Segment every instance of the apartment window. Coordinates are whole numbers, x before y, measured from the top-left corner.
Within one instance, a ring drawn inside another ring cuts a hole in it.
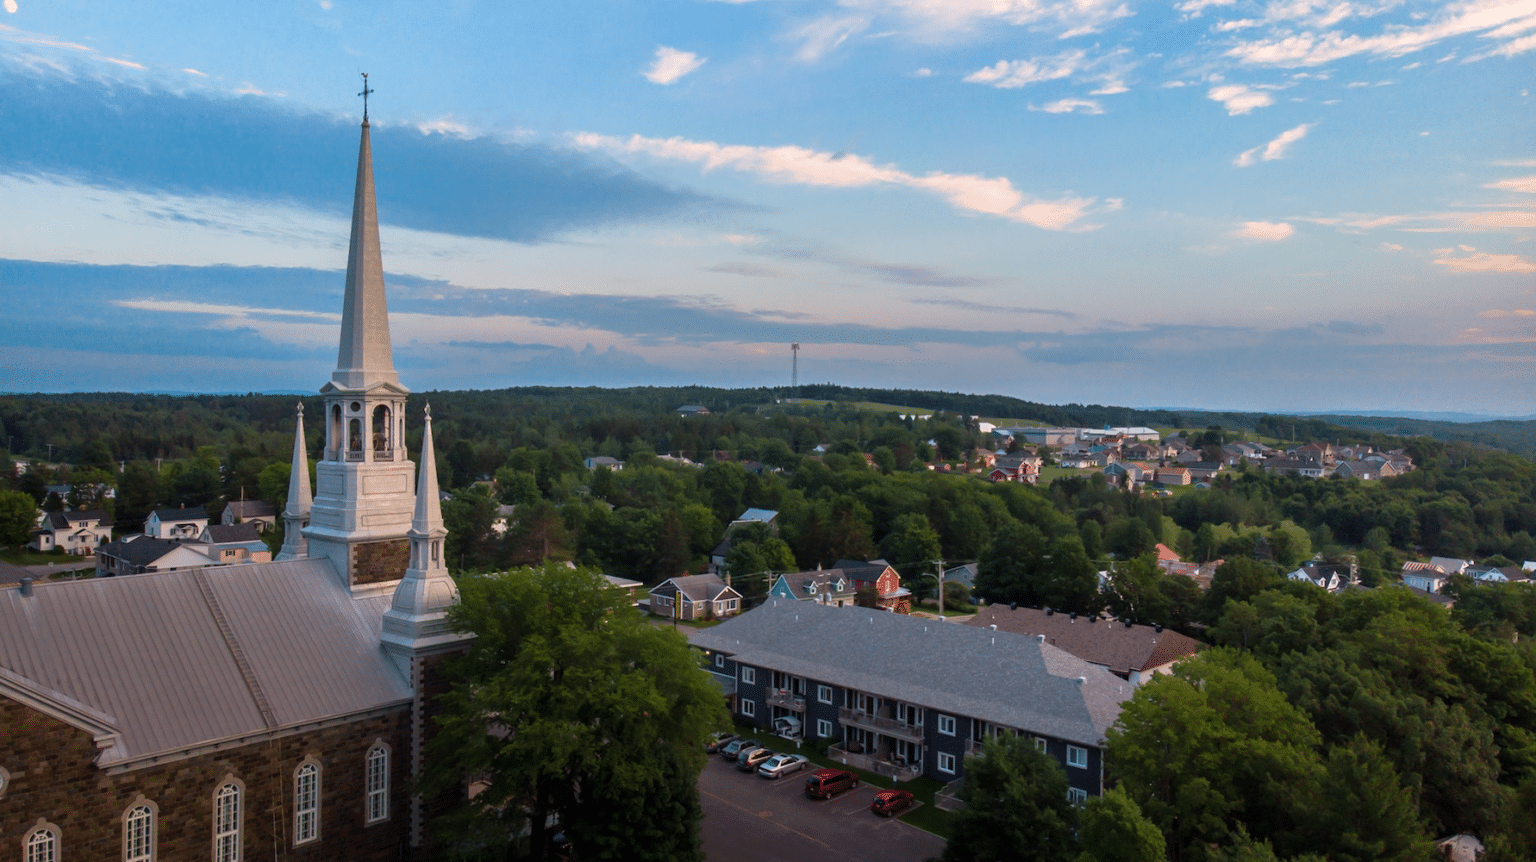
[[[953,775],[956,771],[956,759],[954,754],[943,752],[939,752],[937,756],[937,768],[939,772]]]
[[[745,684],[755,684],[755,668],[746,666],[741,667],[741,681]]]
[[[214,817],[213,856],[214,862],[238,862],[242,857],[242,831],[241,788],[238,782],[230,781],[218,787],[214,799]]]
[[[1067,761],[1069,766],[1080,768],[1087,768],[1088,763],[1087,750],[1081,747],[1069,745],[1067,747]]]
[[[739,709],[742,715],[748,717],[755,717],[755,702],[751,700],[745,699],[740,701]]]
[[[25,862],[59,862],[59,831],[57,827],[40,819],[23,840],[24,858]]]
[[[1068,801],[1075,805],[1081,805],[1086,802],[1088,795],[1086,791],[1078,788],[1069,788],[1067,795]]]
[[[389,764],[390,754],[388,746],[381,741],[375,743],[368,751],[366,759],[366,798],[365,802],[366,822],[372,824],[389,818]]]
[[[1047,751],[1047,740],[1042,737],[1034,737],[1033,741],[1037,750],[1043,753]]]
[[[817,698],[818,702],[829,705],[833,703],[833,690],[831,686],[827,685],[818,684],[817,689]]]
[[[123,862],[151,862],[155,859],[156,843],[155,819],[156,815],[154,806],[139,797],[124,815],[123,824]]]
[[[725,658],[723,654],[716,654],[715,659],[715,666],[718,668],[724,668],[725,664]]]
[[[939,733],[948,736],[956,736],[956,720],[954,716],[940,714],[937,718],[937,728]]]
[[[820,739],[825,739],[831,737],[833,732],[831,721],[826,719],[816,719],[816,737]]]
[[[295,816],[294,831],[294,842],[296,845],[318,840],[319,833],[320,766],[312,760],[307,760],[295,770],[294,785]]]

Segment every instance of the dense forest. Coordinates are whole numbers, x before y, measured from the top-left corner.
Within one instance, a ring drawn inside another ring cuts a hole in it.
[[[1332,594],[1284,576],[1308,558],[1355,563],[1364,587],[1392,583],[1405,560],[1441,555],[1502,565],[1536,558],[1536,462],[1486,445],[1347,428],[1315,418],[1194,416],[1096,407],[1035,405],[999,397],[802,387],[809,401],[777,402],[769,392],[698,389],[531,389],[413,394],[412,415],[431,402],[451,566],[461,572],[568,559],[648,583],[699,568],[748,506],[778,511],[775,526],[734,530],[727,562],[739,589],[760,596],[772,573],[883,555],[918,595],[934,590],[936,567],[977,560],[976,592],[987,600],[1092,612],[1179,628],[1214,646],[1173,678],[1143,687],[1110,738],[1110,778],[1163,837],[1174,859],[1422,859],[1427,838],[1466,829],[1486,836],[1496,859],[1531,858],[1536,846],[1529,815],[1536,792],[1536,589],[1455,579],[1453,613],[1398,588]],[[9,508],[106,507],[122,530],[134,530],[154,506],[207,505],[212,513],[240,496],[286,502],[295,399],[252,395],[219,397],[91,396],[0,398],[0,431],[29,469],[0,458],[0,545],[24,542],[26,529],[5,526]],[[1371,482],[1273,475],[1244,464],[1171,496],[1121,491],[1094,472],[1063,476],[1040,486],[990,482],[968,471],[997,442],[978,430],[977,418],[1093,425],[1128,423],[1190,428],[1185,439],[1196,448],[1252,437],[1360,443],[1407,451],[1417,470]],[[1209,589],[1157,567],[1152,553],[1160,542],[1193,562],[1221,562]],[[621,470],[587,469],[585,459],[603,454],[625,462]],[[312,466],[324,442],[313,426],[307,436]],[[709,415],[679,416],[682,404],[703,404]],[[410,421],[412,450],[419,446],[420,422]],[[319,398],[304,398],[308,414],[319,414]]]

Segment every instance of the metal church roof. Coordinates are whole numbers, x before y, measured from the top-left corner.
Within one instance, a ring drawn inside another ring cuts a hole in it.
[[[26,596],[17,588],[0,591],[0,670],[0,694],[16,684],[66,713],[74,703],[109,718],[118,740],[97,758],[102,766],[159,755],[170,756],[204,745],[407,703],[412,692],[379,645],[382,617],[390,602],[389,595],[353,598],[325,559],[281,562],[38,584]]]

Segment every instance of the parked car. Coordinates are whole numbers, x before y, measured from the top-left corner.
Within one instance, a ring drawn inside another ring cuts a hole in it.
[[[843,770],[826,768],[818,770],[806,779],[804,791],[809,798],[829,798],[845,790],[857,787],[861,781],[854,773]]]
[[[809,761],[806,756],[797,754],[778,754],[764,762],[758,769],[759,775],[765,778],[776,779],[788,774],[802,770],[809,766]]]
[[[871,805],[870,809],[873,813],[889,817],[907,809],[913,804],[914,800],[913,794],[909,791],[893,789],[878,792]]]
[[[754,740],[739,738],[726,744],[719,750],[719,754],[724,758],[730,760],[735,760],[739,755],[743,749],[754,748],[762,745]]]
[[[731,732],[720,732],[713,735],[706,746],[706,752],[711,754],[718,753],[727,744],[740,738],[738,734]]]
[[[751,772],[756,770],[760,764],[774,757],[776,753],[765,747],[761,746],[744,750],[738,755],[737,766],[739,770]]]

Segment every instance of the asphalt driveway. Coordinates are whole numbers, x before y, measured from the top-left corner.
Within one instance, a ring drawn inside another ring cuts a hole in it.
[[[944,840],[900,821],[873,815],[868,808],[878,788],[864,784],[829,800],[811,800],[801,792],[808,770],[771,781],[752,773],[741,772],[718,756],[711,757],[699,780],[703,812],[702,836],[706,857],[716,862],[794,859],[798,862],[919,862],[942,854]]]

